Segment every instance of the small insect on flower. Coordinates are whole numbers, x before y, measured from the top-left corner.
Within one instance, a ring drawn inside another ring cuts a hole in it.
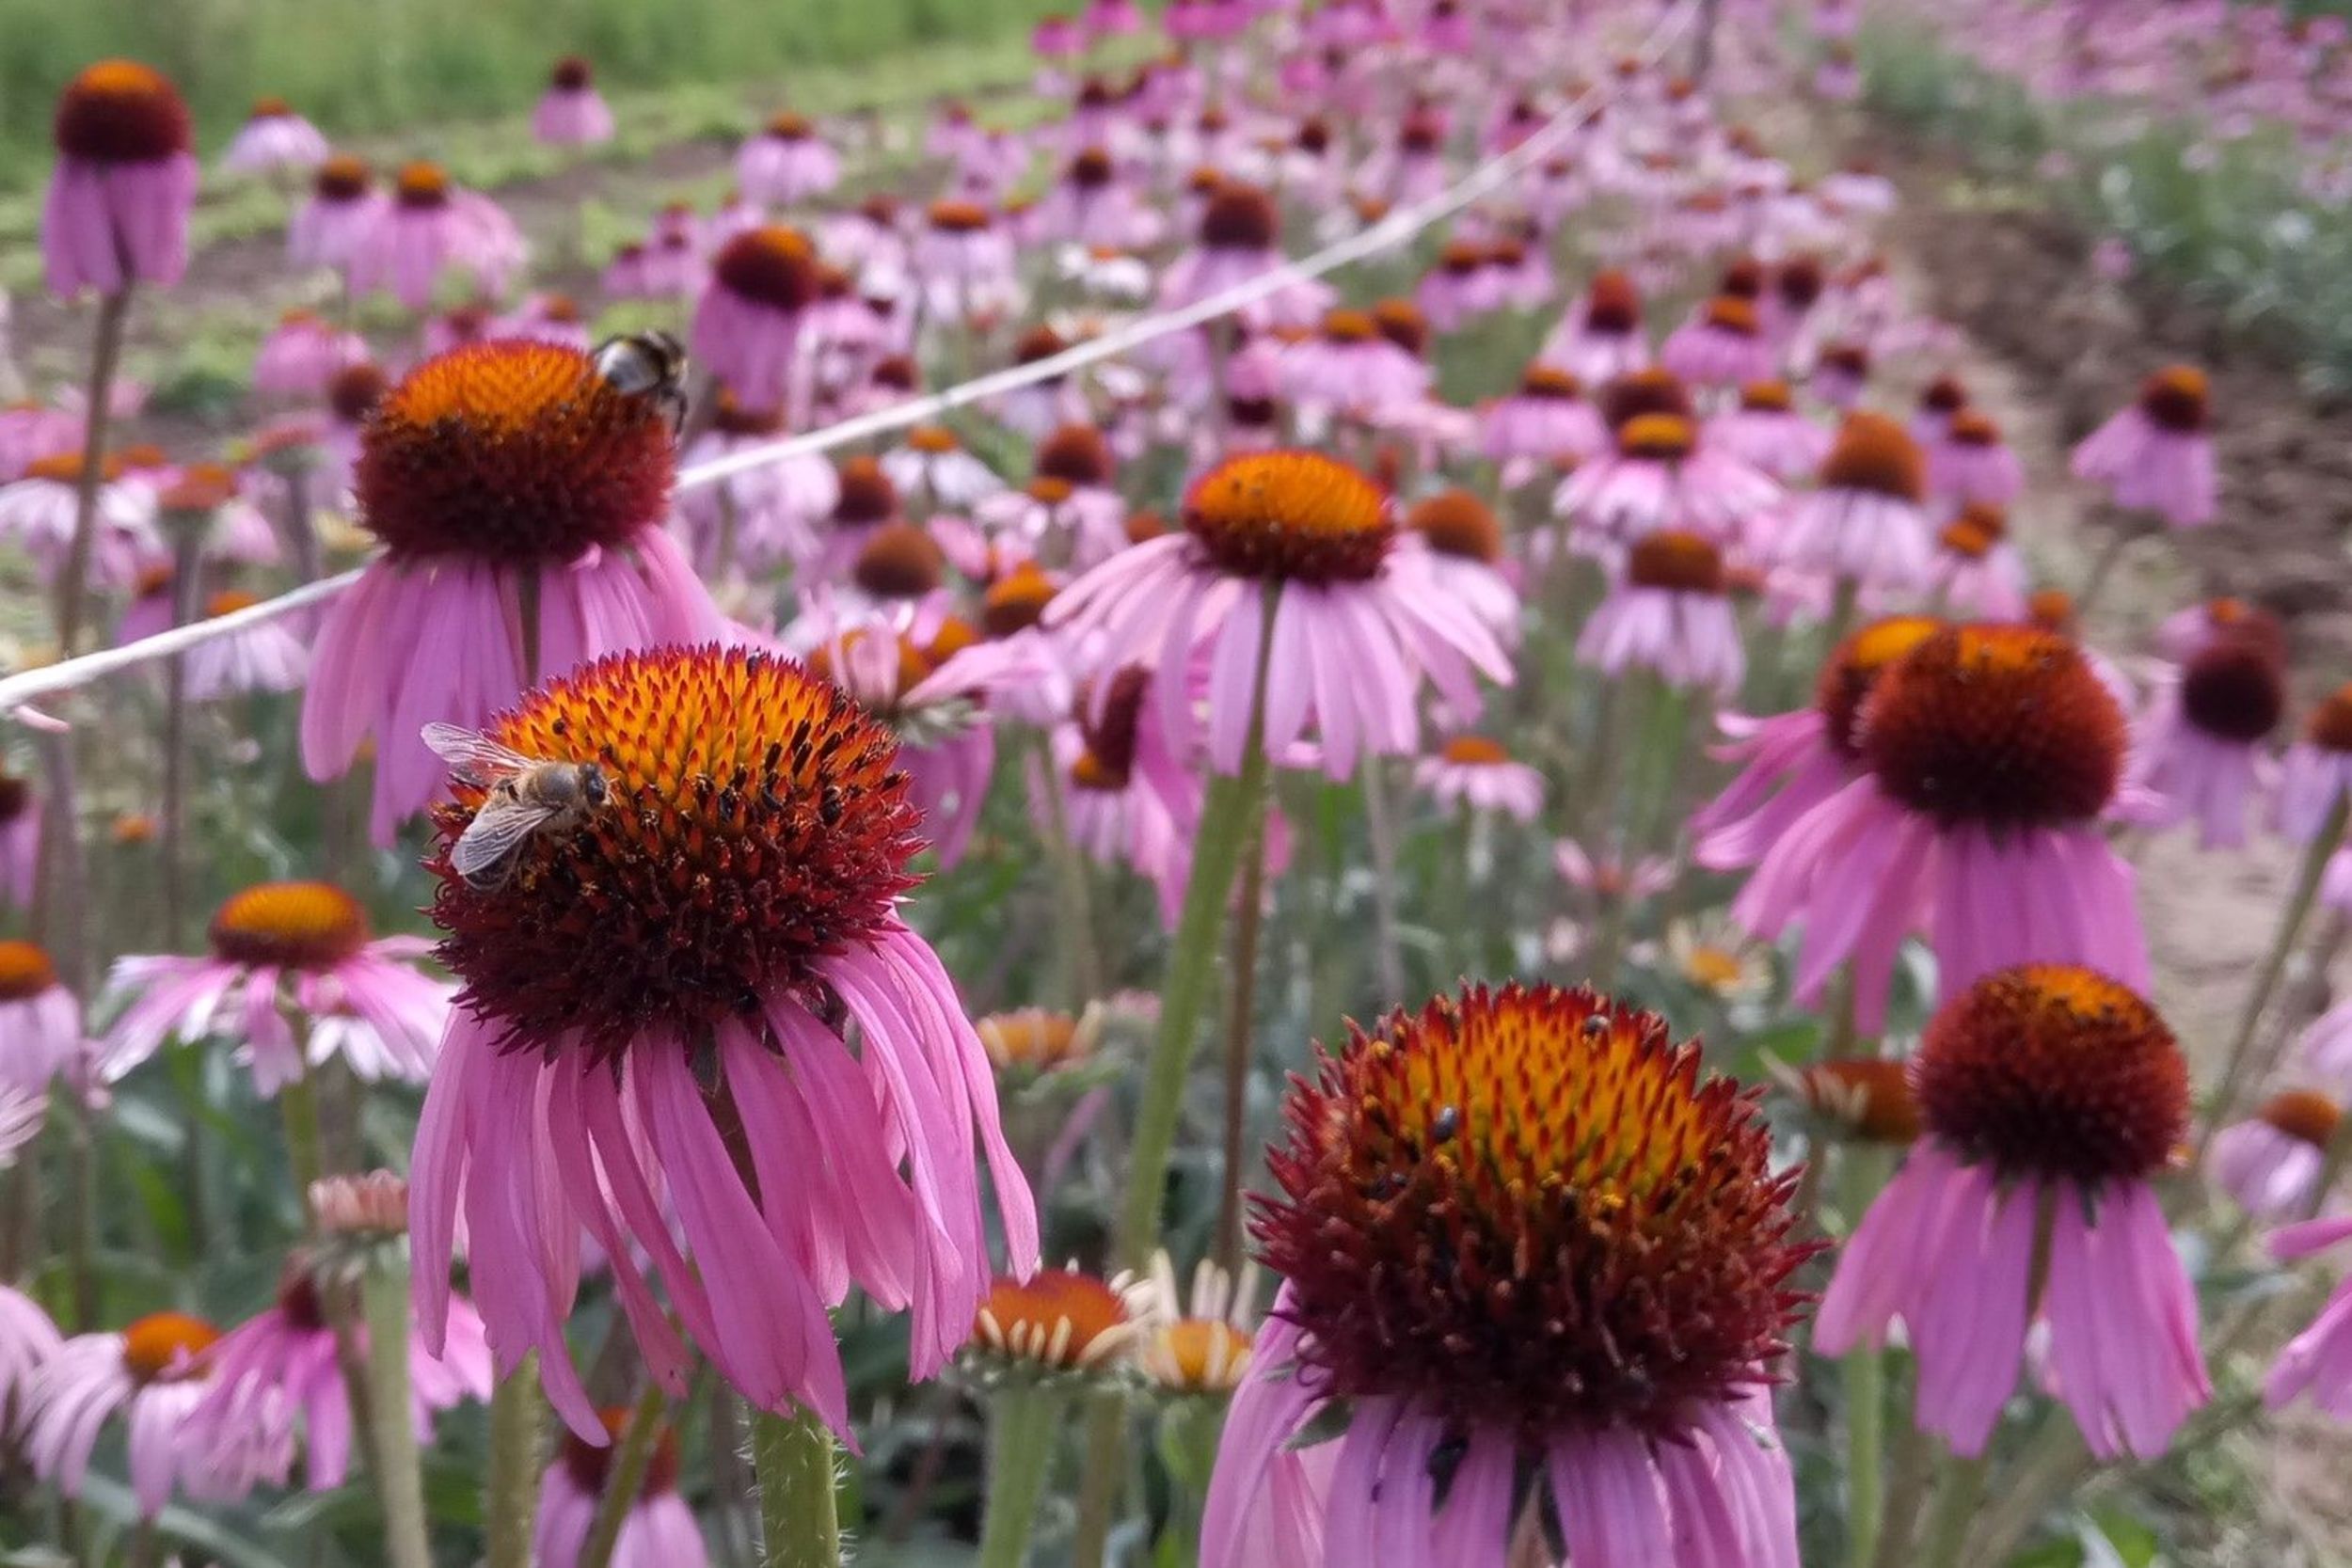
[[[453,768],[468,771],[464,780],[488,791],[485,800],[450,850],[452,869],[478,890],[500,887],[512,873],[514,857],[534,833],[566,834],[578,828],[607,802],[609,788],[605,774],[596,763],[525,757],[473,731],[437,721],[423,726],[422,736],[428,746]]]
[[[642,399],[668,417],[674,437],[682,432],[691,404],[686,380],[690,361],[684,346],[669,332],[654,329],[607,339],[591,353],[593,372],[617,391]]]

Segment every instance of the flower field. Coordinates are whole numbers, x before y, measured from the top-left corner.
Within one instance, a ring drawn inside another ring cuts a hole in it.
[[[98,7],[53,71],[39,206],[0,210],[11,402],[0,414],[0,1563],[80,1568],[2025,1568],[2342,1561],[2352,1329],[2344,1191],[2352,1017],[2329,985],[2352,922],[2352,627],[2335,437],[2347,32],[2339,18],[2205,0],[2120,17],[2096,0],[1091,0],[1080,10],[800,16],[715,55],[710,33],[485,6],[479,63],[332,87],[279,37],[287,93],[222,120],[223,13],[167,37]],[[416,59],[457,47],[460,17],[405,16]]]

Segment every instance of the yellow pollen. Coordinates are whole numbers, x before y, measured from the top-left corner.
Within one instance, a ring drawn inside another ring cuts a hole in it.
[[[946,427],[935,425],[917,426],[906,436],[906,445],[911,450],[934,456],[946,454],[960,450],[961,443],[954,432]]]
[[[1654,413],[1639,415],[1629,420],[1617,431],[1617,451],[1625,457],[1674,462],[1688,457],[1694,444],[1694,432],[1690,420],[1676,415]]]
[[[1014,1012],[993,1015],[977,1022],[975,1028],[993,1063],[1001,1069],[1018,1068],[1042,1071],[1063,1067],[1086,1056],[1089,1043],[1077,1020],[1069,1014],[1028,1008]]]
[[[348,893],[331,884],[315,881],[284,881],[256,885],[232,895],[217,910],[211,926],[211,940],[217,954],[232,961],[301,968],[326,969],[357,954],[371,935],[365,911]]]
[[[1047,1269],[1025,1282],[998,1279],[977,1316],[975,1337],[996,1354],[1050,1370],[1073,1370],[1095,1367],[1114,1356],[1132,1337],[1135,1327],[1122,1298],[1104,1281],[1071,1270]]]
[[[1248,1367],[1255,1340],[1249,1331],[1224,1321],[1213,1319],[1185,1319],[1158,1327],[1151,1336],[1140,1356],[1146,1370],[1162,1387],[1175,1392],[1225,1392],[1233,1388]]]

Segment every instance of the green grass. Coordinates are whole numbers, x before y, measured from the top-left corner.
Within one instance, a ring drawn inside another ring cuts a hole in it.
[[[528,112],[556,55],[575,51],[592,59],[609,94],[684,84],[771,84],[780,102],[810,72],[860,65],[917,47],[944,57],[1019,37],[1055,0],[0,0],[0,189],[24,189],[44,180],[50,161],[49,123],[56,92],[86,63],[113,55],[134,56],[165,70],[182,86],[197,116],[200,149],[216,150],[260,94],[281,96],[339,138]],[[866,83],[876,98],[900,96],[886,78]]]

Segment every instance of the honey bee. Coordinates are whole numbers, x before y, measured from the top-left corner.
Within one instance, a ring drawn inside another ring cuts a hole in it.
[[[682,431],[690,404],[686,383],[689,361],[683,346],[670,333],[656,329],[608,339],[594,349],[590,358],[595,374],[623,394],[646,400],[669,418],[674,435]]]
[[[421,737],[465,781],[487,790],[487,797],[450,851],[451,867],[472,887],[485,891],[501,885],[512,872],[514,856],[534,833],[569,833],[605,804],[611,789],[603,770],[596,763],[526,757],[471,730],[437,721],[423,726]]]

